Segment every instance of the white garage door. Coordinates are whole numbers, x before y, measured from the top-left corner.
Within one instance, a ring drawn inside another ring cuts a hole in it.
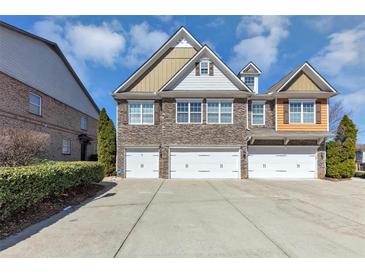
[[[219,148],[215,149],[199,148],[194,148],[190,149],[184,148],[177,149],[171,149],[170,158],[170,177],[173,178],[240,178],[240,153],[238,148]]]
[[[131,149],[126,149],[125,156],[126,154],[126,178],[159,178],[159,150],[156,148],[133,148],[135,149],[129,148]]]
[[[283,147],[267,147],[249,146],[248,151],[249,151],[248,164],[249,178],[317,178],[317,170],[316,147],[289,147],[291,146]]]

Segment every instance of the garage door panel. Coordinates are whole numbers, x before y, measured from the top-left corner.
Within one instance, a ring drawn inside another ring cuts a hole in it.
[[[195,149],[177,149],[171,151],[171,178],[239,178],[239,168],[240,164],[239,151],[238,149],[226,149],[228,150],[220,149],[205,149],[197,148]]]
[[[265,148],[263,147],[258,148],[251,149],[249,147],[248,165],[250,178],[316,178],[316,162],[315,149],[311,148],[309,149],[307,154],[304,153],[306,148],[289,147],[279,148],[281,147],[269,148],[266,150],[273,153],[269,154],[269,153],[264,154]]]
[[[159,178],[159,154],[158,149],[143,149],[137,148],[139,149],[126,149],[126,178]]]

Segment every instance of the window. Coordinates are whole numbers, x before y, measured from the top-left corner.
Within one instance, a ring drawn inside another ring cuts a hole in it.
[[[176,103],[176,122],[179,123],[193,123],[200,124],[202,121],[202,112],[201,101],[182,101]]]
[[[80,128],[84,130],[87,130],[88,126],[88,121],[86,116],[82,116],[80,122]]]
[[[200,75],[209,75],[209,61],[201,61],[200,64]]]
[[[251,124],[254,125],[264,125],[265,123],[265,102],[252,102],[251,120]]]
[[[248,77],[245,77],[245,83],[249,85],[254,85],[254,77],[250,76],[246,76]]]
[[[229,124],[233,123],[232,115],[233,111],[233,106],[232,101],[208,101],[207,106],[207,123],[212,124]]]
[[[29,95],[29,112],[40,116],[41,114],[41,97],[35,94],[30,92]]]
[[[153,125],[154,123],[154,106],[153,102],[129,102],[128,106],[129,110],[128,112],[129,118],[129,124],[135,125],[140,124]]]
[[[69,155],[71,154],[71,140],[65,139],[63,139],[62,146],[62,154]]]
[[[313,124],[315,121],[315,106],[314,101],[290,101],[289,104],[289,122],[292,123],[296,123]]]

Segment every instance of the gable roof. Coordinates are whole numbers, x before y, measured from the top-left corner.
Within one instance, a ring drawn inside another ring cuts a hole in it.
[[[69,71],[81,89],[97,112],[98,114],[100,110],[97,105],[91,96],[70,64],[66,58],[57,44],[57,43],[51,41],[39,36],[33,34],[22,29],[16,27],[5,22],[0,20],[0,26],[23,35],[41,42],[45,44],[50,48],[57,54]]]
[[[219,57],[206,45],[204,45],[178,72],[158,91],[160,91],[171,88],[178,80],[180,76],[190,68],[205,54],[210,58],[213,62],[229,79],[235,86],[241,90],[244,90],[249,92],[253,92],[241,79],[237,77],[237,76]]]
[[[186,40],[189,43],[198,51],[202,46],[184,27],[180,27],[153,55],[144,63],[125,81],[112,93],[122,92],[132,85],[135,80],[136,80],[145,72],[164,54],[165,54],[168,49],[175,46],[182,39]]]
[[[259,74],[263,73],[261,71],[256,65],[253,61],[250,61],[247,65],[242,68],[239,74],[242,74],[246,73],[251,74],[249,73],[255,74]],[[249,72],[247,71],[251,68],[252,68],[256,71],[254,72]]]
[[[322,91],[337,93],[337,92],[319,73],[310,65],[308,61],[305,62],[305,63],[299,66],[290,72],[281,79],[266,91],[265,93],[269,94],[279,92],[281,92],[285,86],[286,87],[294,78],[294,77],[298,75],[301,71],[305,73]]]

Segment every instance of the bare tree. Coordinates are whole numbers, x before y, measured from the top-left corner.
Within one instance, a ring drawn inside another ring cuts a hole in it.
[[[349,115],[352,113],[350,112],[345,110],[342,101],[334,101],[336,102],[331,102],[329,106],[329,124],[330,132],[332,133],[336,133],[338,126],[341,120],[344,116],[345,115]]]
[[[45,158],[49,143],[49,136],[44,133],[29,130],[9,128],[0,130],[0,166],[15,166],[26,165],[37,159]]]

